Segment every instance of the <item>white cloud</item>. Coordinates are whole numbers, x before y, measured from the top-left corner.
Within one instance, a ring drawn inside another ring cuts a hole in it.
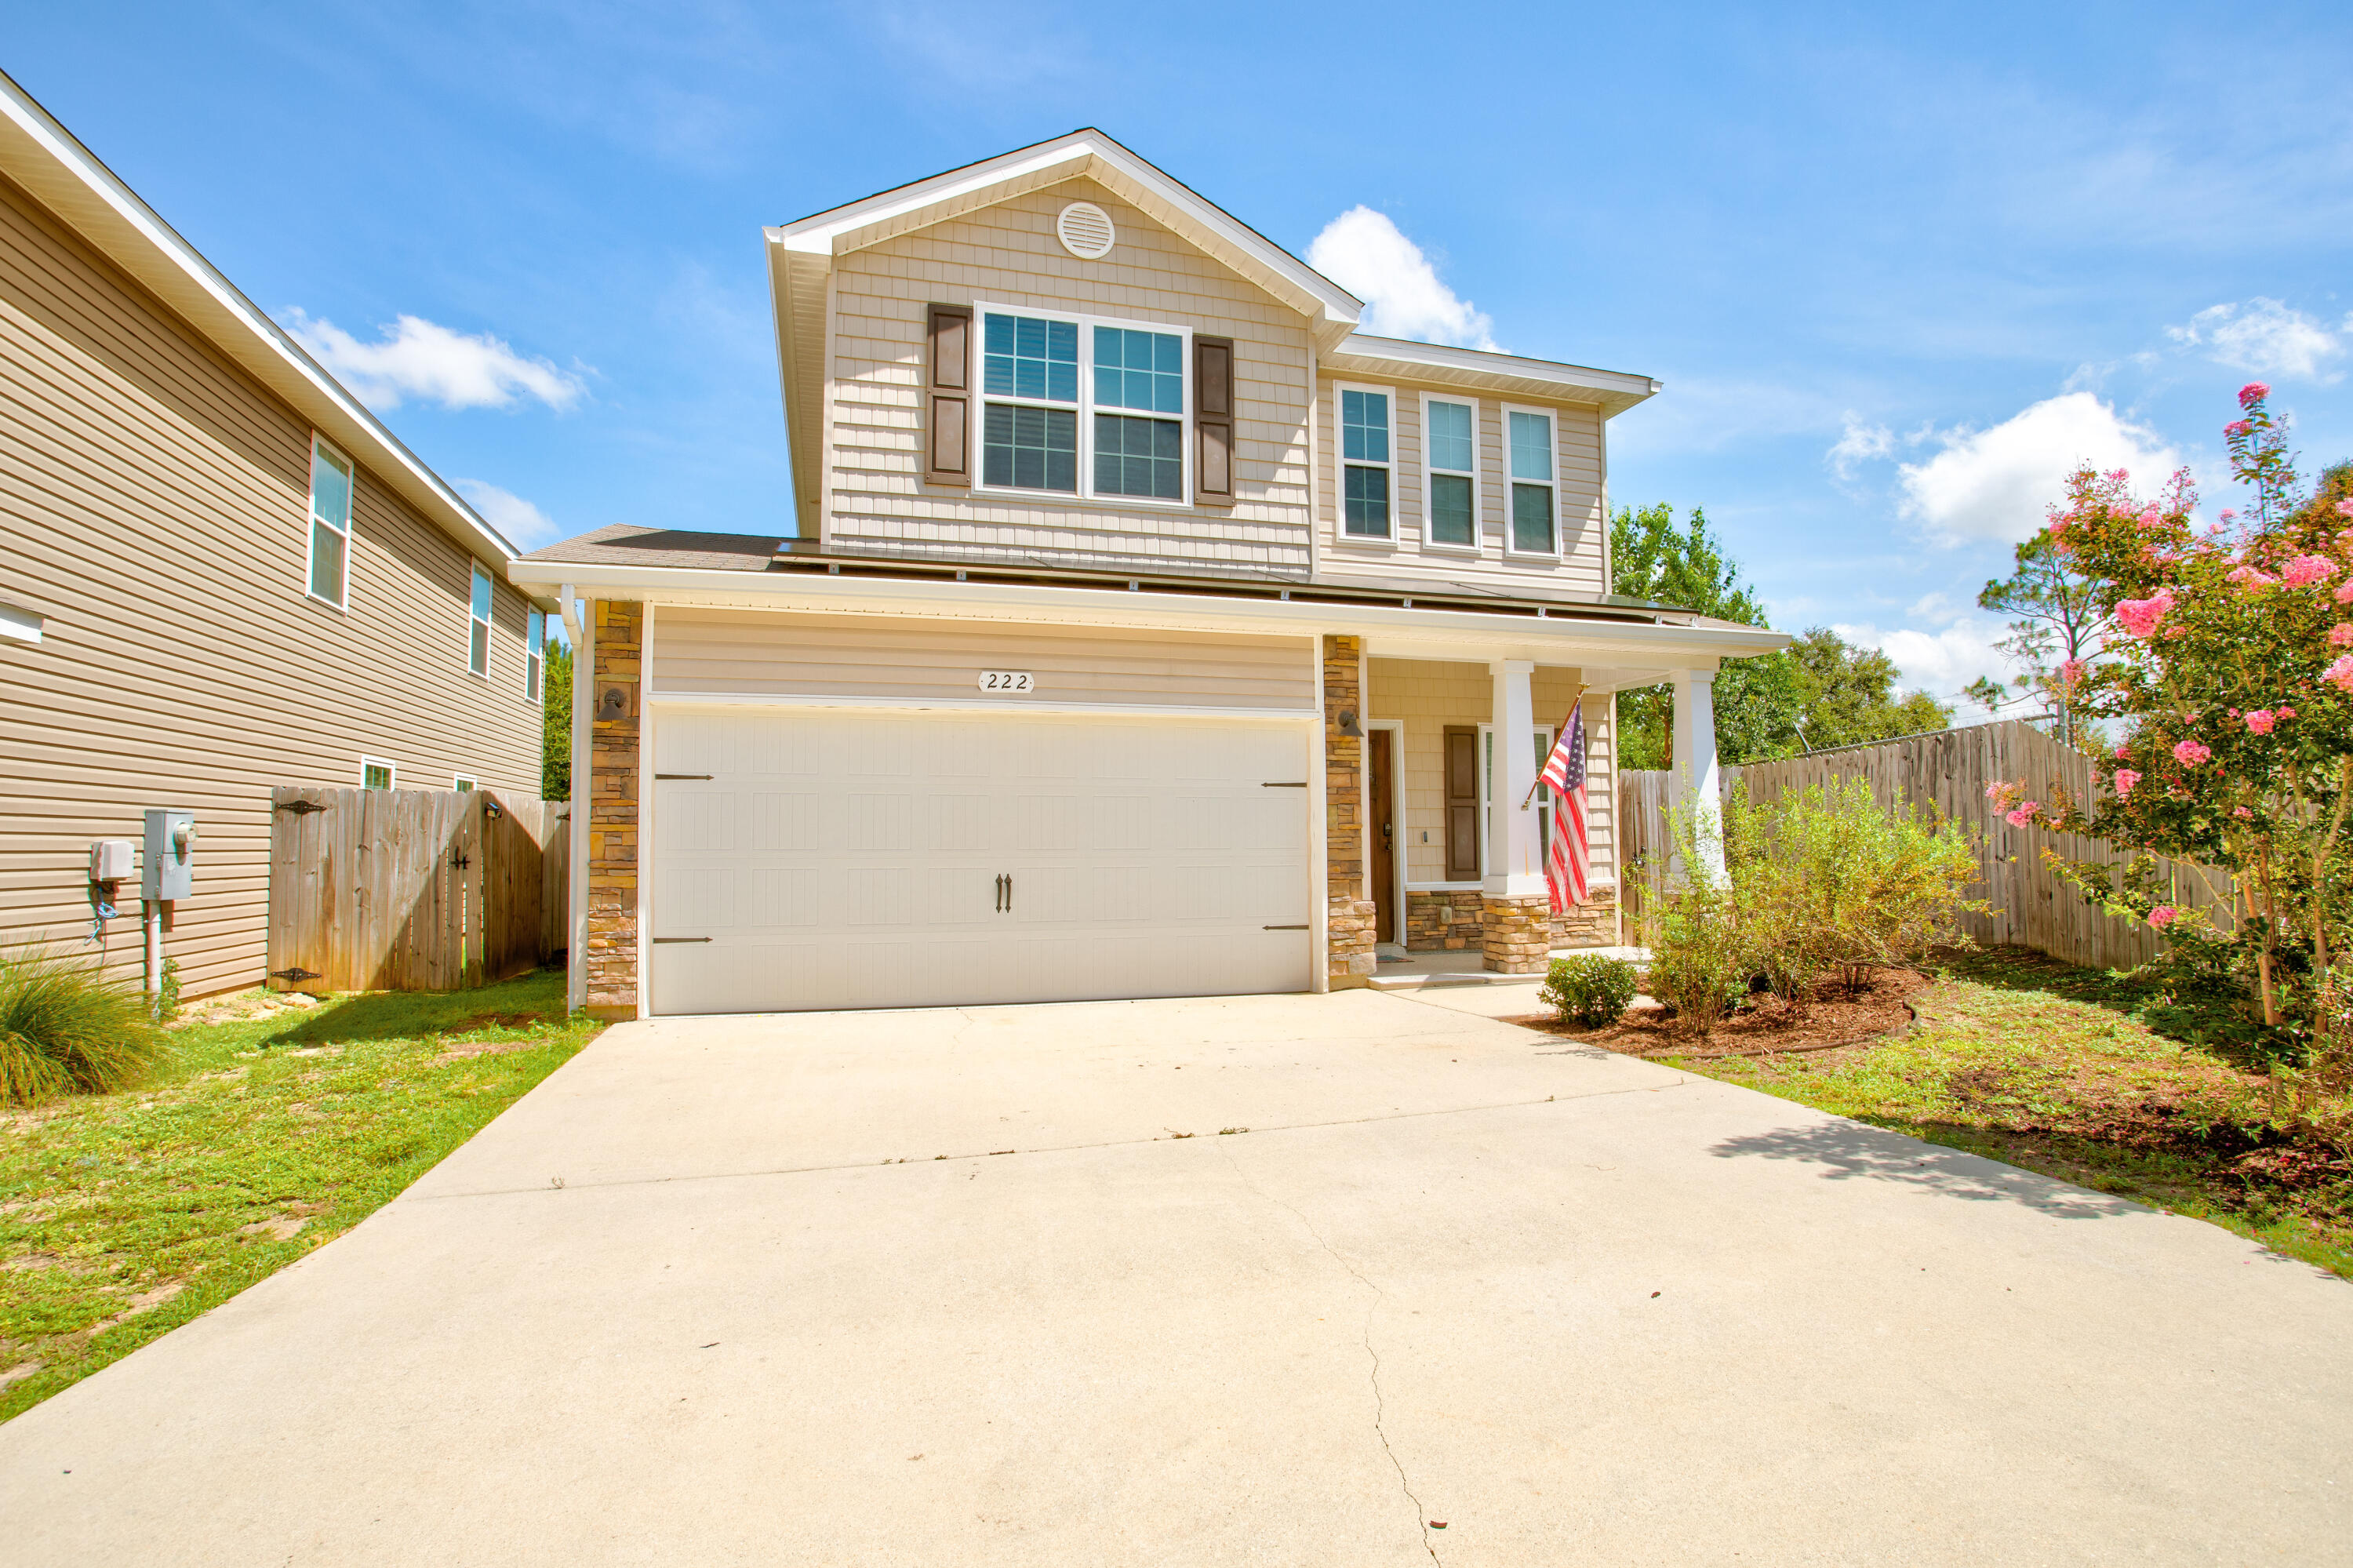
[[[1928,612],[1923,619],[1949,620],[1940,630],[1930,631],[1910,627],[1883,630],[1872,624],[1839,624],[1832,629],[1851,643],[1880,649],[1897,665],[1903,690],[1925,692],[1938,701],[1955,705],[1957,723],[1979,722],[1995,715],[1960,697],[1961,691],[1982,675],[2006,683],[2015,670],[1994,646],[2008,631],[2002,621],[1984,615],[1952,615],[1940,595],[1932,594],[1913,609]]]
[[[1309,247],[1308,263],[1367,304],[1361,329],[1370,334],[1494,351],[1491,319],[1454,293],[1439,277],[1420,249],[1385,215],[1360,205],[1333,219]]]
[[[2139,491],[2153,492],[2184,460],[2152,429],[2131,422],[2090,391],[2075,391],[2047,399],[1988,429],[1925,430],[1918,439],[1938,442],[1943,450],[1924,462],[1900,464],[1901,512],[1937,542],[1950,544],[1978,539],[2015,543],[2044,525],[2046,506],[2061,498],[2065,476],[2084,462],[2103,471],[2125,468]]]
[[[1843,432],[1840,440],[1828,450],[1826,460],[1839,481],[1845,482],[1852,480],[1857,466],[1865,461],[1888,458],[1894,454],[1894,438],[1886,426],[1865,424],[1851,411],[1843,416]]]
[[[2328,370],[2329,362],[2343,356],[2346,348],[2337,334],[2315,320],[2274,299],[2258,296],[2243,303],[2221,303],[2197,313],[2186,325],[2167,328],[2168,335],[2181,344],[2206,348],[2214,362],[2248,373],[2333,382],[2342,374]],[[2345,328],[2353,331],[2353,317],[2348,317]]]
[[[532,503],[500,487],[477,479],[457,478],[452,482],[486,522],[521,549],[527,551],[553,542],[562,535],[558,526]]]
[[[524,357],[491,334],[464,334],[413,315],[403,314],[373,344],[363,344],[327,320],[311,317],[298,307],[285,313],[287,328],[321,363],[374,408],[387,409],[414,396],[454,408],[511,406],[519,395],[533,397],[559,411],[570,408],[586,391],[583,380],[545,360]]]

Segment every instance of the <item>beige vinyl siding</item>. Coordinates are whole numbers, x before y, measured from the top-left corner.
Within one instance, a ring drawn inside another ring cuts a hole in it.
[[[198,814],[196,895],[178,905],[167,947],[189,995],[259,982],[263,969],[270,786],[280,783],[357,785],[362,753],[396,763],[402,787],[447,789],[460,770],[499,789],[537,795],[540,709],[522,696],[525,600],[497,582],[489,680],[467,672],[470,555],[358,467],[349,559],[349,615],[305,598],[311,429],[11,185],[0,181],[0,598],[48,617],[41,644],[0,641],[0,940],[89,951],[88,844],[97,838],[140,839],[144,807],[185,806]],[[140,943],[136,884],[127,885],[105,948],[109,962],[135,965]]]
[[[1092,181],[1078,179],[1020,196],[882,240],[838,259],[833,276],[829,466],[824,535],[828,549],[917,556],[1011,560],[1066,567],[1303,574],[1309,566],[1309,479],[1305,436],[1311,341],[1299,314]],[[1236,505],[1219,508],[1084,502],[1045,503],[924,484],[921,476],[922,366],[927,303],[976,302],[1170,324],[1235,340]],[[1112,215],[1119,238],[1108,257],[1085,262],[1064,251],[1052,232],[1055,216],[1071,200],[1093,201]]]
[[[1488,724],[1493,705],[1493,677],[1484,663],[1388,659],[1369,660],[1366,717],[1401,722],[1399,760],[1407,880],[1413,886],[1445,881],[1445,800],[1443,733],[1447,727]],[[1588,836],[1596,882],[1614,881],[1614,739],[1608,695],[1585,697],[1582,705],[1588,736],[1588,778],[1586,794]],[[1536,725],[1548,729],[1560,725],[1575,701],[1583,673],[1573,667],[1538,666],[1531,676],[1531,694]]]
[[[1372,383],[1347,376],[1320,376],[1316,417],[1317,527],[1324,570],[1344,576],[1392,577],[1432,588],[1449,582],[1528,588],[1597,596],[1606,591],[1605,554],[1604,428],[1598,407],[1470,393],[1436,383]],[[1353,540],[1341,530],[1335,387],[1382,386],[1393,393],[1395,449],[1393,546]],[[1479,528],[1477,554],[1442,547],[1426,548],[1427,517],[1422,404],[1424,392],[1476,404]],[[1504,437],[1505,405],[1551,413],[1555,418],[1556,497],[1563,552],[1557,562],[1504,553],[1510,479]]]
[[[977,674],[989,670],[1029,672],[1037,683],[1032,694],[1001,699],[1008,710],[1029,703],[1071,703],[1313,712],[1313,644],[1308,639],[1132,631],[1067,626],[1005,626],[892,618],[663,608],[654,621],[651,676],[655,696],[709,694],[884,700],[981,700]]]

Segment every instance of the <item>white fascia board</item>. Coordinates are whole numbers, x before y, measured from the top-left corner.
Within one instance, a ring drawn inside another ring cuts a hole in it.
[[[12,79],[0,73],[0,171],[5,173],[333,441],[373,471],[471,552],[507,575],[516,550],[285,333]]]
[[[1323,326],[1343,332],[1360,321],[1364,303],[1301,260],[1102,132],[1086,130],[881,193],[767,230],[771,240],[789,250],[832,257],[858,248],[858,232],[913,217],[930,207],[958,202],[1000,185],[1035,186],[1052,179],[1110,175],[1111,181],[1145,189],[1219,243],[1251,257],[1312,302]]]
[[[1636,665],[1645,669],[1712,669],[1717,661],[1770,652],[1790,643],[1788,634],[1765,630],[1493,615],[1451,608],[1343,604],[1098,588],[1045,588],[981,581],[901,580],[804,572],[760,573],[527,561],[516,563],[517,581],[551,591],[567,583],[586,596],[681,606],[845,614],[876,614],[933,619],[1313,637],[1328,634],[1362,635],[1375,655],[1452,661],[1526,658],[1550,664]]]
[[[1330,355],[1324,367],[1336,374],[1372,374],[1405,377],[1454,375],[1512,383],[1530,396],[1549,399],[1603,403],[1613,416],[1662,390],[1662,384],[1652,377],[1472,349],[1352,334]]]

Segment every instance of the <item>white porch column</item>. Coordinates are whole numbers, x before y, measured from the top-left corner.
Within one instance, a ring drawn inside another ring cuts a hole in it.
[[[1534,664],[1532,661],[1506,660],[1489,663],[1493,679],[1492,789],[1488,832],[1488,872],[1482,887],[1488,896],[1525,896],[1545,895],[1544,848],[1539,837],[1539,814],[1530,798],[1539,772],[1534,737],[1536,723],[1532,702],[1531,679]]]
[[[1698,816],[1696,833],[1700,862],[1697,874],[1718,885],[1725,875],[1721,820],[1721,780],[1717,756],[1713,699],[1714,671],[1682,670],[1673,674],[1673,747],[1679,804],[1689,804]]]

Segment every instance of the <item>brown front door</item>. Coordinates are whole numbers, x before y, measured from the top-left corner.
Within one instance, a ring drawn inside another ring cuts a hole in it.
[[[1368,870],[1372,898],[1375,904],[1377,942],[1395,943],[1398,939],[1395,882],[1394,765],[1393,746],[1395,732],[1388,729],[1368,729],[1366,736],[1368,753],[1367,787],[1369,799],[1368,842]]]

